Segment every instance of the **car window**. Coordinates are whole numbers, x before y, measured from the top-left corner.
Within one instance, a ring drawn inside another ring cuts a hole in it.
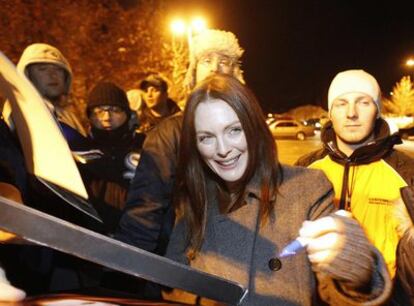
[[[281,123],[277,123],[276,126],[277,127],[296,127],[297,125],[296,123],[292,122],[279,122]]]

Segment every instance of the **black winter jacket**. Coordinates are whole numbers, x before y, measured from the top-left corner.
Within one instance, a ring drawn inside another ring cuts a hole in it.
[[[147,134],[142,150],[140,162],[136,170],[135,176],[131,184],[128,194],[126,206],[121,218],[115,237],[120,240],[146,250],[160,254],[164,254],[167,246],[174,222],[175,215],[172,206],[172,193],[174,185],[178,154],[182,121],[182,114],[181,112],[164,120]]]

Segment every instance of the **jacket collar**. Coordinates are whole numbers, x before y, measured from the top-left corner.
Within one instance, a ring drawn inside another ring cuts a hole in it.
[[[337,148],[336,135],[333,129],[331,122],[328,122],[321,131],[321,139],[327,152],[332,159],[337,162],[343,164],[349,163],[354,164],[367,164],[378,160],[386,156],[392,150],[394,145],[402,143],[400,136],[397,134],[391,134],[388,125],[384,119],[380,118],[375,122],[374,133],[375,136],[373,141],[357,149],[348,157]]]

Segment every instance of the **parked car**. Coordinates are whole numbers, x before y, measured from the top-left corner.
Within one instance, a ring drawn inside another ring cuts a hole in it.
[[[401,128],[399,129],[398,134],[402,137],[400,138],[407,139],[414,139],[414,125],[412,125],[407,127]]]
[[[322,126],[322,125],[319,118],[313,118],[306,120],[304,123],[304,125],[308,126],[312,126],[316,129],[314,130],[321,130]]]
[[[299,140],[303,140],[307,137],[315,136],[315,128],[312,126],[306,126],[296,120],[278,120],[268,124],[274,138],[291,137],[295,138]]]

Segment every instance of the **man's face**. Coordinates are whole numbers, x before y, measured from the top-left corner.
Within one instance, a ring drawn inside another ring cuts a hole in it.
[[[360,93],[347,93],[336,98],[333,102],[330,115],[334,130],[337,136],[338,145],[343,144],[355,146],[357,147],[362,145],[373,138],[372,132],[373,132],[378,110],[376,105],[371,96]]]
[[[127,115],[125,111],[121,108],[117,106],[107,105],[103,105],[105,106],[100,106],[94,107],[91,111],[90,121],[93,126],[98,129],[105,130],[114,130],[118,128],[125,123],[127,119]]]
[[[202,81],[211,75],[215,73],[219,73],[231,75],[233,72],[233,62],[231,58],[225,55],[218,53],[208,53],[203,56],[198,60],[196,68],[196,81],[197,83]]]
[[[61,95],[65,94],[65,86],[66,80],[65,73],[64,69],[54,64],[46,63],[37,63],[35,64],[31,64],[28,68],[29,75],[31,80],[33,84],[42,96],[52,101],[58,99]]]
[[[144,92],[143,95],[144,100],[148,108],[152,109],[160,106],[167,101],[167,93],[160,90],[160,88],[152,86],[148,86]]]

